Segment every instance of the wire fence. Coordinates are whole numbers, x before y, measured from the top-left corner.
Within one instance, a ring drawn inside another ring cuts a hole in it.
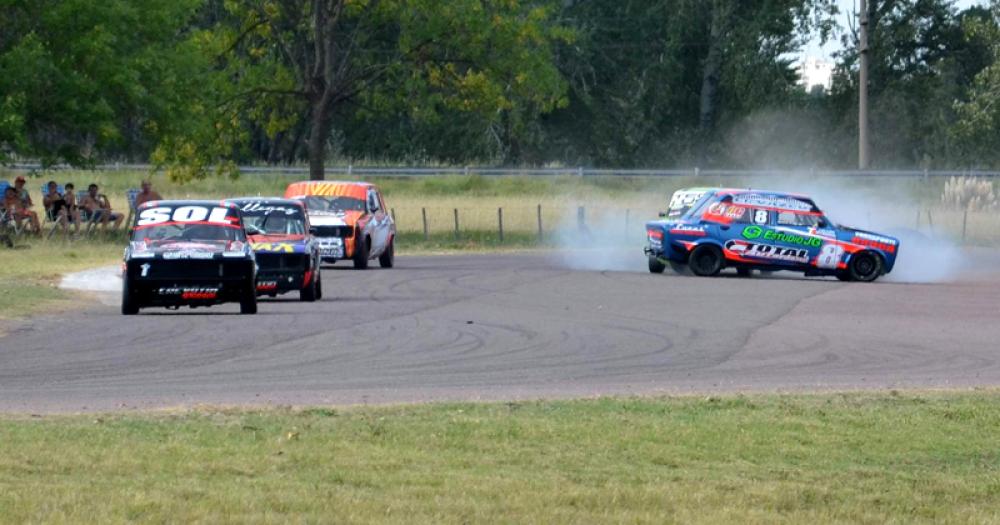
[[[513,176],[548,177],[559,176],[600,177],[742,177],[797,176],[875,178],[902,178],[973,177],[1000,178],[1000,171],[980,170],[856,170],[794,169],[759,170],[682,168],[678,169],[612,169],[577,167],[519,168],[473,167],[379,167],[344,165],[332,165],[325,168],[326,175],[344,175],[350,177],[422,177],[447,175]],[[301,177],[309,175],[309,168],[301,166],[262,166],[248,165],[239,167],[240,173],[278,176]],[[13,163],[4,167],[7,171],[28,173],[49,170],[74,170],[78,168],[67,165],[44,166],[39,163]],[[89,169],[105,171],[154,171],[156,166],[149,164],[107,163],[93,166]]]

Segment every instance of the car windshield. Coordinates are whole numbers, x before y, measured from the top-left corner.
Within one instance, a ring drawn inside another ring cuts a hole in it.
[[[244,222],[248,228],[253,227],[265,234],[280,235],[304,235],[306,231],[305,217],[302,211],[298,206],[263,204],[255,207],[243,206]]]
[[[365,211],[365,200],[356,198],[343,196],[335,196],[331,197],[325,196],[307,196],[302,199],[307,209],[311,211]]]
[[[132,240],[167,241],[181,240],[188,241],[245,241],[245,234],[238,212],[235,208],[198,205],[182,205],[178,206],[159,206],[146,208],[139,211],[132,235]]]

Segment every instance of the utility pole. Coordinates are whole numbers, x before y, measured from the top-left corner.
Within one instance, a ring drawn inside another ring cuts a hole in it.
[[[870,166],[869,116],[868,85],[869,57],[868,35],[869,23],[867,0],[860,0],[859,27],[860,25],[859,46],[860,67],[859,74],[859,133],[858,166],[859,170],[867,170]]]

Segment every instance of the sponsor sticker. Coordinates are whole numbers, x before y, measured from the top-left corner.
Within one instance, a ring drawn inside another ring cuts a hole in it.
[[[706,214],[711,215],[725,217],[731,219],[738,219],[743,217],[747,208],[739,206],[734,206],[722,203],[714,203],[708,207]]]
[[[895,253],[896,249],[895,241],[885,238],[879,238],[883,241],[872,239],[872,237],[877,237],[877,236],[856,234],[852,239],[851,243],[884,251],[888,253]]]
[[[807,263],[810,259],[808,249],[782,247],[754,242],[750,242],[738,240],[731,240],[726,243],[725,248],[729,251],[739,256],[799,263]]]
[[[215,256],[212,252],[199,250],[179,250],[177,251],[169,251],[163,253],[163,259],[169,260],[184,259],[199,259],[203,260],[207,259],[211,259]]]
[[[179,296],[183,299],[188,300],[209,300],[217,298],[218,294],[218,288],[204,287],[165,287],[157,290],[158,294],[164,296]]]
[[[670,233],[680,235],[702,236],[706,235],[705,229],[703,226],[681,225],[677,225],[670,229]],[[662,238],[662,233],[660,233],[660,237]]]
[[[296,248],[297,244],[286,242],[255,242],[250,244],[253,251],[283,253],[296,253]]]
[[[800,235],[794,233],[782,232],[754,225],[743,228],[742,235],[745,239],[752,240],[760,239],[762,240],[815,248],[820,247],[823,243],[820,238]]]

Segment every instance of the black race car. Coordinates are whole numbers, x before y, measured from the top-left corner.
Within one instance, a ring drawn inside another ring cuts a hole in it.
[[[224,201],[150,201],[139,206],[123,263],[123,289],[121,310],[124,315],[137,314],[140,308],[156,306],[170,308],[208,306],[228,302],[239,302],[241,314],[255,314],[257,310],[256,278],[257,268],[254,254],[248,242],[239,209],[235,204]]]
[[[257,197],[251,198],[231,199],[241,210],[246,231],[258,265],[257,294],[273,296],[292,291],[299,291],[300,300],[311,302],[322,298],[319,246],[310,231],[309,221],[303,202],[296,200]]]

